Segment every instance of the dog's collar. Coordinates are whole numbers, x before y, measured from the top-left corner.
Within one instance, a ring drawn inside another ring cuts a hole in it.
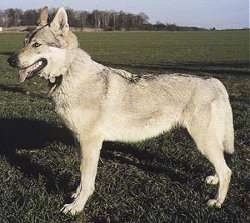
[[[51,97],[51,96],[60,85],[61,85],[63,77],[61,74],[60,76],[56,77],[55,78],[55,82],[53,83],[52,84],[49,80],[49,84],[48,84],[50,89],[47,95],[49,96],[47,97]]]

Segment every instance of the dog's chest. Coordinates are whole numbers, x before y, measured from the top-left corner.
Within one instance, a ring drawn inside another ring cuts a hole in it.
[[[70,116],[71,112],[71,107],[67,100],[65,98],[61,97],[57,97],[55,101],[54,99],[55,105],[55,110],[56,112],[64,122],[68,128],[72,131],[74,131],[74,125],[72,121]]]
[[[99,103],[94,103],[93,100],[87,100],[85,96],[80,97],[79,94],[70,94],[70,92],[58,91],[54,96],[53,94],[53,99],[55,103],[55,110],[56,112],[64,122],[68,128],[72,131],[77,134],[80,132],[90,128],[90,127],[95,126],[98,121],[98,114],[100,114],[100,108]],[[77,93],[79,92],[74,92]]]
[[[60,117],[66,125],[71,131],[75,131],[75,125],[72,117],[72,113],[73,107],[72,100],[70,99],[70,95],[66,92],[59,88],[54,92],[52,96],[55,106],[55,110],[56,112]]]

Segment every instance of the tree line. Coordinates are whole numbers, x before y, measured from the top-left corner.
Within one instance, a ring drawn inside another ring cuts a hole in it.
[[[106,30],[160,30],[168,30],[172,31],[185,30],[201,30],[201,28],[193,27],[188,27],[178,26],[174,24],[166,24],[159,22],[155,24],[151,24],[149,21],[149,17],[144,13],[135,14],[131,13],[127,13],[123,11],[118,12],[116,11],[108,11],[94,10],[91,12],[88,11],[76,10],[68,8],[66,9],[68,16],[69,23],[71,27],[86,28],[98,28]],[[36,24],[40,11],[35,9],[24,10],[11,8],[4,10],[0,10],[0,27],[26,26],[32,26]],[[50,9],[49,14],[51,19],[55,14],[57,9]]]

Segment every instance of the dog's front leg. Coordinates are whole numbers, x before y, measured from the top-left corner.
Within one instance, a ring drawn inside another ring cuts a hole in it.
[[[102,140],[98,137],[92,137],[86,140],[84,140],[80,138],[81,152],[81,164],[80,168],[81,172],[81,183],[77,190],[78,190],[75,194],[75,199],[72,203],[68,204],[65,204],[62,210],[65,213],[70,213],[73,215],[82,211],[88,199],[94,191],[96,174],[97,173],[98,159],[99,161],[100,152],[102,144]]]

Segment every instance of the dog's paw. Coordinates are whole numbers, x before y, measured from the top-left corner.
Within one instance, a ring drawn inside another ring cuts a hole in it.
[[[79,199],[79,196],[78,198],[73,201],[73,202],[69,204],[65,204],[63,207],[60,211],[64,213],[64,214],[68,214],[75,215],[83,210],[84,206],[84,205],[81,199]]]
[[[76,199],[79,195],[81,191],[81,183],[77,188],[75,193],[72,194],[71,197],[72,198]]]
[[[207,204],[210,208],[211,207],[221,208],[221,204],[222,206],[221,202],[215,199],[211,199],[209,200],[208,200]]]
[[[209,184],[214,185],[218,184],[219,180],[217,176],[217,175],[212,176],[214,175],[212,175],[207,177],[206,178],[206,183]]]

